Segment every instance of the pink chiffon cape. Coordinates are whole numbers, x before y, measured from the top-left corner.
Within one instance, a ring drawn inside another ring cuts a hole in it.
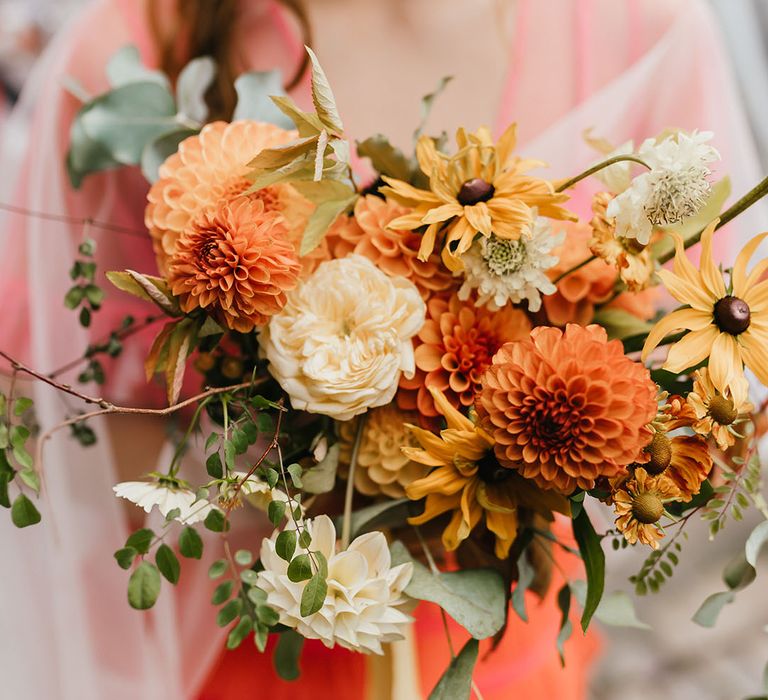
[[[268,660],[249,647],[221,657],[222,633],[213,623],[206,563],[216,557],[216,541],[209,542],[205,562],[187,563],[178,590],[166,585],[155,610],[142,614],[129,609],[125,600],[126,574],[112,562],[112,552],[121,546],[129,529],[110,487],[117,481],[109,443],[98,421],[99,444],[84,450],[62,432],[47,445],[42,527],[16,531],[6,517],[0,519],[0,544],[6,560],[0,599],[0,670],[10,697],[91,699],[176,698],[224,699],[263,693],[271,698],[362,698],[365,672],[360,657],[309,642],[304,660],[304,681],[291,685],[276,681]],[[637,142],[670,126],[712,130],[723,159],[717,170],[732,173],[733,191],[739,196],[758,180],[758,170],[750,138],[716,28],[703,0],[518,0],[509,71],[495,130],[519,121],[523,154],[551,162],[553,178],[573,175],[597,159],[580,137],[589,126],[618,145],[631,137]],[[72,76],[93,95],[105,89],[104,67],[109,56],[126,43],[136,44],[149,64],[157,59],[137,0],[97,0],[52,42],[10,120],[28,121],[28,142],[11,149],[24,155],[18,164],[3,156],[0,201],[31,210],[106,221],[131,231],[122,233],[19,215],[0,215],[2,250],[2,349],[46,372],[80,355],[87,344],[111,329],[128,313],[140,319],[152,310],[112,291],[90,330],[80,329],[61,301],[70,283],[68,272],[84,234],[97,239],[99,270],[130,268],[154,272],[151,247],[141,223],[147,185],[134,168],[92,176],[77,193],[69,187],[63,163],[77,102],[63,87],[64,76]],[[485,698],[583,698],[596,641],[577,632],[565,648],[569,664],[561,671],[555,647],[559,615],[551,596],[543,603],[528,599],[531,621],[527,626],[511,614],[511,628],[499,650],[481,661],[476,681]],[[278,68],[291,75],[303,48],[276,3],[265,0],[251,3],[239,31],[253,69]],[[110,383],[102,390],[111,401],[138,404],[162,401],[161,391],[144,383],[142,364],[152,332],[135,337],[109,369]],[[425,696],[447,661],[447,650],[434,609],[418,613],[417,639]],[[763,214],[758,208],[719,239],[721,255],[731,259],[746,235],[759,232]],[[45,428],[72,411],[47,387],[36,387],[37,419]],[[574,205],[583,214],[587,212],[590,186],[578,189]],[[299,103],[308,103],[306,80],[294,94]]]

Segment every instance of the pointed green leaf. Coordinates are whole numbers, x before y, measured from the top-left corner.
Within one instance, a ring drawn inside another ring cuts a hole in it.
[[[304,638],[300,634],[290,629],[279,634],[277,643],[274,653],[274,663],[275,669],[282,680],[290,681],[295,680],[300,676],[300,670],[298,664],[304,642]]]
[[[293,559],[288,566],[287,573],[289,580],[295,583],[310,579],[313,575],[311,561],[308,554],[300,554]]]
[[[343,124],[341,120],[330,84],[315,54],[309,47],[305,47],[309,55],[312,67],[311,76],[311,88],[313,104],[320,120],[328,129],[339,134],[343,134]]]
[[[594,530],[586,510],[582,510],[577,517],[572,520],[573,531],[583,560],[587,576],[587,591],[581,621],[582,630],[586,631],[590,621],[602,598],[605,582],[605,556],[601,546],[601,539]]]
[[[472,686],[472,676],[479,652],[479,642],[475,639],[469,639],[456,658],[452,660],[448,668],[442,676],[430,694],[428,700],[469,700]]]
[[[304,618],[317,612],[322,608],[327,592],[328,588],[326,579],[318,572],[311,577],[305,586],[302,594],[300,606],[300,613]]]
[[[295,530],[284,530],[278,534],[275,543],[275,551],[280,558],[286,561],[290,562],[296,549],[296,541],[297,539]]]
[[[178,581],[180,576],[180,564],[173,550],[167,544],[161,544],[158,548],[155,554],[155,560],[158,568],[162,575],[171,583],[175,585]]]

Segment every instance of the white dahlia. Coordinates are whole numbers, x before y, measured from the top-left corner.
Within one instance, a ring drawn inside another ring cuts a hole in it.
[[[203,520],[214,507],[208,500],[198,500],[195,492],[171,480],[165,479],[156,479],[152,481],[141,481],[123,482],[114,486],[113,490],[116,496],[126,499],[143,509],[148,514],[155,506],[164,517],[178,508],[179,513],[173,520],[186,524],[192,524]]]
[[[414,354],[411,338],[417,334],[424,322],[426,309],[416,286],[405,278],[388,276],[360,254],[322,263],[309,278],[288,295],[288,301],[282,311],[272,317],[260,335],[261,346],[270,364],[270,371],[289,396],[294,408],[333,417],[338,420],[348,420],[370,408],[387,404],[393,399],[401,374],[412,377],[415,369]]]
[[[541,294],[553,294],[557,289],[544,272],[558,263],[558,257],[549,253],[564,242],[565,232],[552,233],[550,221],[541,217],[536,217],[531,228],[531,237],[513,241],[492,236],[475,242],[467,253],[462,256],[464,281],[458,293],[460,300],[468,300],[473,290],[477,290],[476,306],[486,306],[494,312],[509,303],[517,304],[527,299],[530,311],[537,312],[541,306]]]
[[[642,245],[648,244],[654,226],[669,226],[697,213],[705,203],[711,188],[708,176],[712,173],[707,164],[720,158],[718,151],[707,143],[713,136],[712,132],[694,132],[690,135],[680,131],[658,142],[654,139],[647,139],[639,149],[638,156],[652,169],[634,178],[630,186],[611,201],[606,212],[608,217],[616,217],[616,236],[636,239]]]
[[[328,516],[321,515],[306,523],[312,538],[310,550],[322,552],[328,563],[327,592],[322,609],[304,618],[300,612],[300,602],[306,581],[294,583],[287,576],[288,563],[275,553],[276,531],[270,539],[263,539],[260,555],[264,570],[259,573],[259,586],[267,595],[267,603],[279,613],[280,623],[292,628],[307,639],[320,639],[325,646],[333,648],[336,644],[357,652],[383,654],[382,644],[402,639],[411,618],[407,613],[415,603],[402,592],[412,577],[412,563],[392,567],[390,555],[385,536],[380,532],[369,533],[356,538],[345,551],[337,552],[335,527]],[[295,557],[303,552],[298,548]]]

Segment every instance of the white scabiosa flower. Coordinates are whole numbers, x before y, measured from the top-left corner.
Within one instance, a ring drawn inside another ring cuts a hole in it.
[[[708,177],[711,173],[708,164],[720,158],[718,151],[707,143],[713,136],[712,132],[695,132],[691,134],[681,132],[671,135],[659,142],[654,139],[647,139],[639,149],[638,156],[652,169],[635,178],[629,187],[611,201],[607,210],[607,216],[616,218],[616,236],[635,239],[642,245],[648,244],[654,226],[669,226],[697,213],[705,203],[711,187]]]
[[[530,311],[535,312],[541,308],[541,294],[553,294],[557,289],[544,272],[558,263],[558,258],[549,252],[564,242],[565,232],[552,233],[550,221],[542,217],[536,217],[531,227],[531,236],[514,241],[493,236],[476,241],[467,253],[462,256],[464,281],[458,293],[460,299],[465,300],[469,298],[473,290],[477,290],[476,306],[486,306],[494,312],[509,303],[515,304],[527,300]]]
[[[328,561],[327,592],[322,609],[304,618],[300,612],[300,602],[306,581],[294,583],[287,576],[288,563],[276,555],[275,544],[277,533],[262,542],[261,559],[264,569],[259,575],[258,587],[267,593],[267,603],[279,613],[280,623],[292,628],[307,639],[320,639],[325,646],[332,648],[336,645],[358,652],[382,654],[382,644],[403,639],[405,627],[412,621],[407,613],[415,603],[402,592],[412,577],[413,566],[409,563],[392,567],[390,554],[384,533],[372,532],[356,538],[345,551],[337,552],[335,527],[328,516],[321,515],[306,523],[312,537],[311,550],[321,552]]]
[[[214,506],[206,500],[198,500],[194,491],[168,479],[156,479],[152,481],[139,481],[123,482],[114,486],[113,490],[116,496],[126,499],[143,509],[148,514],[155,506],[164,517],[178,508],[179,513],[174,519],[179,522],[186,524],[190,524],[204,520]]]
[[[374,407],[391,403],[402,373],[411,378],[415,370],[414,350],[411,339],[424,323],[426,308],[415,285],[403,277],[389,277],[366,258],[358,254],[322,263],[306,281],[290,293],[285,306],[260,333],[259,342],[269,362],[269,370],[290,398],[292,407],[346,421]]]

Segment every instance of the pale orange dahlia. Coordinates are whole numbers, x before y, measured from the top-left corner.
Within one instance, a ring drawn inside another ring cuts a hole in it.
[[[387,201],[373,195],[368,195],[358,199],[352,217],[342,216],[327,234],[328,243],[333,258],[339,258],[354,253],[367,257],[388,275],[405,277],[415,284],[423,299],[427,300],[433,293],[447,290],[455,285],[453,277],[442,265],[438,253],[432,253],[425,262],[417,258],[422,236],[413,231],[387,228],[391,221],[406,214],[408,210],[393,201]]]
[[[247,332],[264,323],[286,304],[286,292],[296,287],[301,267],[295,249],[288,239],[283,218],[274,212],[268,212],[261,201],[242,197],[231,202],[223,201],[215,208],[202,213],[176,241],[173,254],[169,257],[167,278],[172,292],[178,297],[183,310],[188,313],[204,307],[222,324],[233,330]]]
[[[557,283],[557,292],[543,297],[543,305],[550,323],[559,327],[569,323],[588,324],[593,320],[596,305],[608,302],[613,295],[618,276],[615,268],[598,258],[568,274]],[[558,264],[548,270],[547,274],[553,281],[591,256],[589,245],[593,231],[588,225],[579,224],[562,224],[566,231],[566,239],[563,245],[552,253],[560,258]],[[648,289],[638,293],[623,293],[611,302],[607,307],[623,309],[644,320],[652,318],[655,312],[656,290]]]
[[[297,137],[296,131],[287,131],[270,124],[252,121],[238,121],[233,123],[217,122],[206,125],[199,134],[188,138],[179,145],[178,151],[167,159],[160,169],[160,178],[151,188],[145,213],[145,223],[151,234],[160,272],[166,274],[169,257],[175,252],[177,241],[182,234],[190,229],[195,219],[204,211],[243,195],[252,186],[245,176],[249,169],[248,164],[261,150],[289,143]],[[284,216],[290,239],[298,242],[314,206],[289,185],[277,184],[248,195],[251,199],[263,201],[267,211],[276,211]]]
[[[495,454],[503,465],[518,470],[522,476],[533,479],[542,487],[569,494],[577,488],[592,489],[599,477],[611,478],[637,459],[649,439],[645,426],[657,415],[656,388],[646,368],[626,357],[620,341],[608,341],[605,330],[595,324],[585,327],[569,324],[564,331],[551,327],[535,327],[528,339],[506,344],[499,350],[485,374],[477,406],[485,425],[495,438]]]
[[[416,371],[411,379],[401,378],[397,399],[400,409],[419,411],[421,425],[435,428],[441,420],[429,387],[440,390],[452,406],[466,408],[473,405],[476,394],[480,391],[483,374],[497,351],[504,343],[528,337],[531,326],[526,314],[510,305],[494,313],[483,307],[475,307],[473,298],[462,302],[455,293],[448,299],[435,297],[427,302],[427,318],[418,335],[414,338]]]

